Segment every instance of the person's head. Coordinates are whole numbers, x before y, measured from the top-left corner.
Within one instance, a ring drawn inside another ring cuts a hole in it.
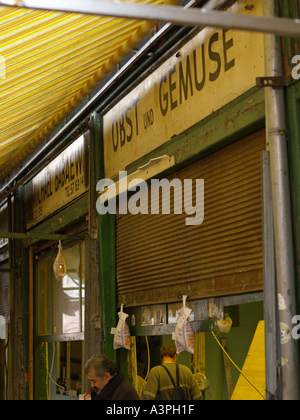
[[[177,356],[176,347],[173,345],[164,345],[160,350],[160,357],[163,363],[167,362],[171,362],[175,363],[177,358]]]
[[[99,354],[91,357],[86,363],[84,372],[88,377],[91,383],[91,386],[98,389],[100,392],[104,388],[107,383],[118,373],[118,369],[115,363],[104,355]]]

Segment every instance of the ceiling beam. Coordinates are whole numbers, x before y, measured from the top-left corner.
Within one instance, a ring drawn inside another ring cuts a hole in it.
[[[275,17],[270,17],[247,15],[238,15],[228,12],[203,9],[189,9],[179,6],[157,6],[133,3],[128,3],[108,1],[88,0],[2,0],[0,5],[19,7],[34,9],[86,14],[152,21],[163,22],[171,22],[178,25],[189,26],[204,26],[268,33],[291,37],[300,37],[300,20]]]

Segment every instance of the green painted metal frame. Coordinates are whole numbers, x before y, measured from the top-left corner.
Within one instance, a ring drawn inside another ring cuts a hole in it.
[[[116,326],[117,320],[116,314],[117,310],[116,305],[116,278],[115,245],[115,216],[110,214],[102,215],[98,215],[98,241],[99,285],[101,312],[102,348],[102,352],[108,357],[116,362],[117,358],[117,354],[113,347],[113,341],[114,337],[111,333],[111,328]],[[92,114],[93,128],[93,137],[95,140],[95,178],[96,185],[99,180],[104,178],[104,165],[103,142],[103,126],[102,117],[97,113]]]

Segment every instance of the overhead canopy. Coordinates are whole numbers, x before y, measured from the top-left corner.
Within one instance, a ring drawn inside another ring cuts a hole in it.
[[[154,26],[155,22],[131,20],[120,18],[103,17],[71,13],[53,12],[0,6],[0,117],[0,182],[37,147],[64,119],[137,44]],[[178,0],[134,0],[132,2],[152,4],[175,4]]]

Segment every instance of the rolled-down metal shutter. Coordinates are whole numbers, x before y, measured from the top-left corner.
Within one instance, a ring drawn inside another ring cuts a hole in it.
[[[205,189],[204,222],[198,226],[186,226],[185,222],[186,214],[173,215],[173,202],[170,215],[136,214],[117,215],[116,247],[118,301],[128,306],[132,306],[162,302],[170,302],[178,300],[178,296],[186,294],[191,299],[213,297],[257,291],[263,288],[261,173],[261,151],[265,149],[265,131],[262,130],[235,143],[179,171],[167,179],[204,179]],[[195,182],[193,182],[193,194],[195,197]]]
[[[0,315],[4,317],[7,323],[8,321],[9,323],[10,313],[10,277],[8,272],[1,272],[0,270]],[[3,269],[7,270],[9,267],[9,263],[0,265],[0,268]]]

